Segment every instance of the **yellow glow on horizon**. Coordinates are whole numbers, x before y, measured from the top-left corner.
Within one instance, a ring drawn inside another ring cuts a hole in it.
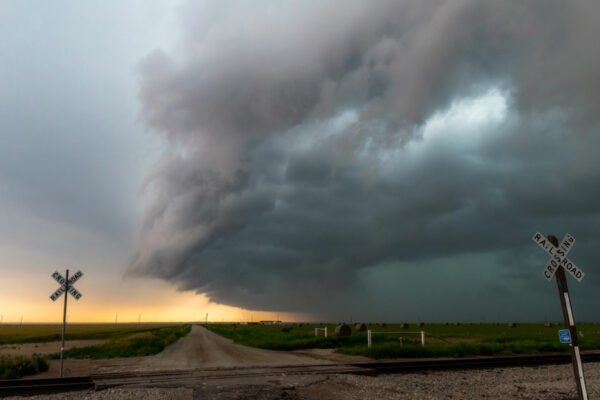
[[[136,306],[125,303],[107,308],[100,302],[96,302],[84,305],[81,301],[75,301],[70,295],[68,302],[67,319],[69,323],[113,323],[116,319],[118,323],[157,322],[204,322],[208,315],[208,322],[234,322],[267,320],[300,321],[311,320],[309,316],[296,313],[284,313],[250,310],[213,303],[204,295],[191,292],[173,292],[171,296],[170,302],[164,306]],[[64,301],[63,296],[53,304],[49,298],[47,303],[42,303],[30,301],[21,301],[17,303],[8,303],[6,298],[0,298],[2,305],[1,317],[3,323],[20,323],[22,315],[24,323],[61,323]]]
[[[85,285],[83,279],[74,285],[83,293],[83,297],[77,301],[69,294],[67,313],[68,323],[110,323],[115,321],[124,323],[139,322],[168,322],[197,321],[204,322],[208,315],[208,322],[233,322],[266,320],[305,321],[313,319],[308,315],[296,313],[272,312],[251,310],[214,303],[205,295],[189,291],[181,292],[166,283],[159,281],[144,281],[145,285],[138,285],[131,292],[129,297],[121,292],[119,284],[109,298],[101,288]],[[12,289],[0,294],[0,315],[1,323],[20,323],[22,315],[24,323],[57,323],[62,322],[64,295],[54,302],[49,299],[50,293],[58,287],[58,283],[51,283],[44,288],[34,284],[35,296],[18,289],[18,285],[9,285]]]
[[[207,313],[209,322],[231,322],[270,320],[279,319],[285,321],[308,321],[313,319],[307,314],[261,311],[251,310],[214,303],[205,294],[198,294],[193,291],[180,291],[173,285],[161,280],[144,278],[125,278],[121,269],[107,267],[107,260],[82,260],[13,247],[0,246],[0,323],[20,323],[23,316],[23,323],[62,323],[63,314],[64,294],[53,303],[49,297],[60,285],[50,276],[56,269],[64,276],[65,270],[54,266],[82,265],[83,277],[73,285],[84,295],[78,301],[69,295],[67,312],[68,322],[75,323],[112,323],[117,316],[117,322],[138,322],[141,313],[141,322],[181,322],[204,321]],[[73,268],[72,273],[80,268]]]

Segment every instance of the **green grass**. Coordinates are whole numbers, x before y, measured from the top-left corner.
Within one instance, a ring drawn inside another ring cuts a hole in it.
[[[128,334],[149,331],[167,326],[173,326],[173,324],[72,324],[68,324],[66,330],[66,340],[102,339],[106,339],[117,336],[123,336]],[[62,324],[28,325],[5,325],[0,325],[0,344],[40,343],[61,340]]]
[[[367,328],[377,332],[404,332],[400,334],[388,335],[373,335],[372,348],[367,348],[367,332],[357,332],[353,327],[352,337],[334,337],[335,324],[324,325],[306,324],[302,326],[293,325],[290,333],[282,332],[280,325],[214,325],[207,326],[211,331],[234,340],[235,343],[256,347],[275,350],[288,350],[314,348],[335,348],[337,353],[368,356],[377,359],[388,358],[445,357],[456,357],[528,354],[536,354],[554,352],[569,352],[569,345],[559,343],[557,331],[561,326],[546,327],[542,324],[519,324],[515,327],[510,327],[506,324],[466,324],[454,325],[442,324],[410,325],[404,328],[399,324],[388,324],[385,328],[370,323]],[[579,324],[578,329],[581,350],[600,349],[600,324]],[[330,337],[314,337],[314,328],[327,326]],[[407,333],[422,331],[426,332],[426,346],[421,346],[419,334]],[[398,338],[402,337],[402,345]]]
[[[275,350],[290,350],[316,348],[332,348],[348,344],[358,344],[363,340],[358,337],[336,337],[331,334],[326,339],[322,336],[314,337],[314,324],[311,328],[306,326],[301,328],[293,327],[291,332],[287,333],[281,332],[281,326],[273,325],[239,325],[235,328],[231,325],[203,325],[215,333],[228,338],[233,339],[235,343],[266,349]],[[335,326],[328,328],[332,333]]]
[[[100,359],[120,357],[126,357],[145,356],[157,354],[167,346],[190,332],[191,325],[184,325],[182,326],[176,326],[166,327],[150,330],[135,332],[125,335],[120,334],[115,336],[106,343],[101,345],[81,347],[71,349],[64,352],[64,358],[79,358]],[[60,352],[49,355],[49,359],[56,359],[60,358]]]
[[[10,356],[0,356],[0,379],[17,379],[27,375],[31,375],[45,371],[48,369],[48,364],[45,359],[38,357]]]

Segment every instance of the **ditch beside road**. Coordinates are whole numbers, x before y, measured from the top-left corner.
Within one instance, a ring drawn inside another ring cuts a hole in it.
[[[53,342],[32,343],[8,344],[0,345],[0,355],[13,356],[22,356],[45,355],[60,352],[61,341],[55,341]],[[92,340],[71,340],[65,341],[65,350],[87,346],[94,346],[103,344],[107,342],[107,339],[94,339]]]

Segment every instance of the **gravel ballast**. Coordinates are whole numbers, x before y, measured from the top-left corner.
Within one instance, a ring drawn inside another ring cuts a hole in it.
[[[216,379],[185,383],[184,387],[170,388],[113,388],[97,392],[88,391],[49,395],[32,396],[32,399],[46,400],[71,399],[109,400],[114,399],[142,399],[146,400],[171,399],[212,399],[219,400],[244,399],[333,400],[400,399],[428,400],[447,399],[504,399],[575,400],[577,397],[571,364],[550,366],[501,368],[481,370],[446,371],[385,375],[374,377],[354,375],[308,376],[289,375],[285,376],[266,376],[259,379],[226,381]],[[600,398],[600,363],[589,363],[584,366],[590,400]]]

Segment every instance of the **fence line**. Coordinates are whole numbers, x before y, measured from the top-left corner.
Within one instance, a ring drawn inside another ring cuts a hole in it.
[[[421,336],[421,345],[425,347],[425,333],[424,331],[414,332],[405,332],[407,331],[399,332],[391,332],[385,331],[373,332],[372,330],[368,330],[367,341],[368,339],[368,347],[369,349],[372,345],[372,335],[375,334],[420,334]]]
[[[323,327],[325,328],[315,328],[315,336],[318,336],[318,331],[320,330],[324,331],[324,336],[326,339],[328,335],[328,331],[327,327]]]

